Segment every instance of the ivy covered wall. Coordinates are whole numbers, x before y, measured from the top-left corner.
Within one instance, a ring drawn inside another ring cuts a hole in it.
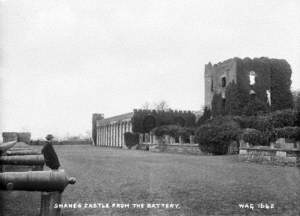
[[[233,115],[252,115],[261,112],[266,112],[291,108],[293,107],[293,100],[290,88],[291,84],[291,74],[292,72],[290,66],[286,60],[276,59],[271,59],[264,57],[251,59],[247,58],[242,59],[238,58],[234,58],[236,65],[236,83],[232,81],[226,85],[225,96],[225,102],[219,93],[214,94],[211,106],[212,106],[212,112],[213,116],[228,114]],[[250,85],[249,71],[255,71],[255,84]],[[271,96],[271,106],[268,102],[267,90],[269,91]]]
[[[166,125],[179,125],[183,127],[194,127],[196,122],[196,118],[195,114],[190,111],[177,111],[171,110],[165,111],[149,110],[135,109],[134,112],[132,119],[132,130],[133,132],[142,133],[147,133],[154,128],[159,126]]]

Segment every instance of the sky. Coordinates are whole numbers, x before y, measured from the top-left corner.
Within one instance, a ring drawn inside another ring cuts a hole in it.
[[[201,0],[126,0],[0,0],[0,131],[30,131],[33,138],[43,138],[48,132],[57,137],[85,134],[91,130],[91,121],[92,113],[102,113],[107,117],[132,111],[135,108],[140,108],[145,102],[154,103],[164,99],[172,109],[200,110],[204,103],[204,65],[209,62],[216,63],[234,57],[266,57],[286,59],[292,67],[292,89],[298,89],[300,85],[300,0]]]

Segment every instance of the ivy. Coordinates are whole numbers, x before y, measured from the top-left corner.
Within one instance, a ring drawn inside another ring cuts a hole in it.
[[[166,111],[162,110],[161,111],[155,110],[134,110],[134,113],[132,119],[132,128],[133,132],[140,133],[146,133],[150,132],[153,128],[165,125],[177,125],[183,127],[195,127],[195,124],[196,118],[195,114],[190,111],[178,111],[170,110]]]
[[[232,82],[227,85],[225,93],[226,98],[224,107],[223,100],[220,94],[214,94],[212,102],[212,112],[213,116],[224,115],[252,115],[261,112],[266,112],[291,108],[293,107],[293,97],[290,89],[291,83],[291,74],[292,72],[290,66],[286,60],[276,59],[271,59],[264,57],[251,59],[249,58],[240,59],[235,57],[237,74],[236,79],[236,83]],[[255,72],[255,84],[250,86],[249,74],[250,70]],[[268,101],[267,91],[270,91],[271,95],[271,106]],[[254,95],[249,95],[251,90]]]
[[[203,124],[208,120],[211,118],[212,114],[211,110],[206,106],[205,106],[203,110],[203,112],[202,116],[198,119],[197,124],[197,126],[199,126]]]

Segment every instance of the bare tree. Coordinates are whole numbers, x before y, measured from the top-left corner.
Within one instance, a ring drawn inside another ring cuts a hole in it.
[[[151,109],[150,103],[146,101],[141,107],[143,109],[147,110]]]
[[[160,102],[150,104],[150,103],[146,101],[141,107],[141,109],[145,109],[148,110],[153,109],[157,110],[164,111],[170,110],[170,108],[166,101],[164,100],[163,100],[159,101]]]
[[[165,100],[161,100],[161,101],[155,104],[155,108],[156,110],[165,111],[170,110],[170,108],[166,101]]]

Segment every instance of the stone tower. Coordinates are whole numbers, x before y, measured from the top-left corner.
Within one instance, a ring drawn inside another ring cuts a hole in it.
[[[234,59],[230,59],[225,61],[224,62],[213,65],[209,62],[209,63],[205,65],[205,71],[204,75],[205,83],[205,106],[211,108],[211,103],[214,95],[217,94],[221,94],[223,99],[225,99],[226,98],[225,91],[229,83],[233,81],[236,82],[236,69],[237,71],[236,63]]]
[[[94,113],[92,115],[92,136],[93,142],[95,145],[96,139],[96,124],[97,120],[101,120],[104,119],[104,114]]]
[[[262,57],[260,58],[246,58],[242,59],[238,58],[234,58],[223,61],[213,65],[209,63],[205,65],[205,71],[204,75],[205,83],[205,105],[213,110],[217,111],[216,115],[223,114],[235,114],[233,115],[245,114],[250,104],[256,103],[255,108],[261,107],[265,111],[272,111],[291,108],[293,107],[292,95],[290,90],[291,82],[291,68],[287,60]]]

